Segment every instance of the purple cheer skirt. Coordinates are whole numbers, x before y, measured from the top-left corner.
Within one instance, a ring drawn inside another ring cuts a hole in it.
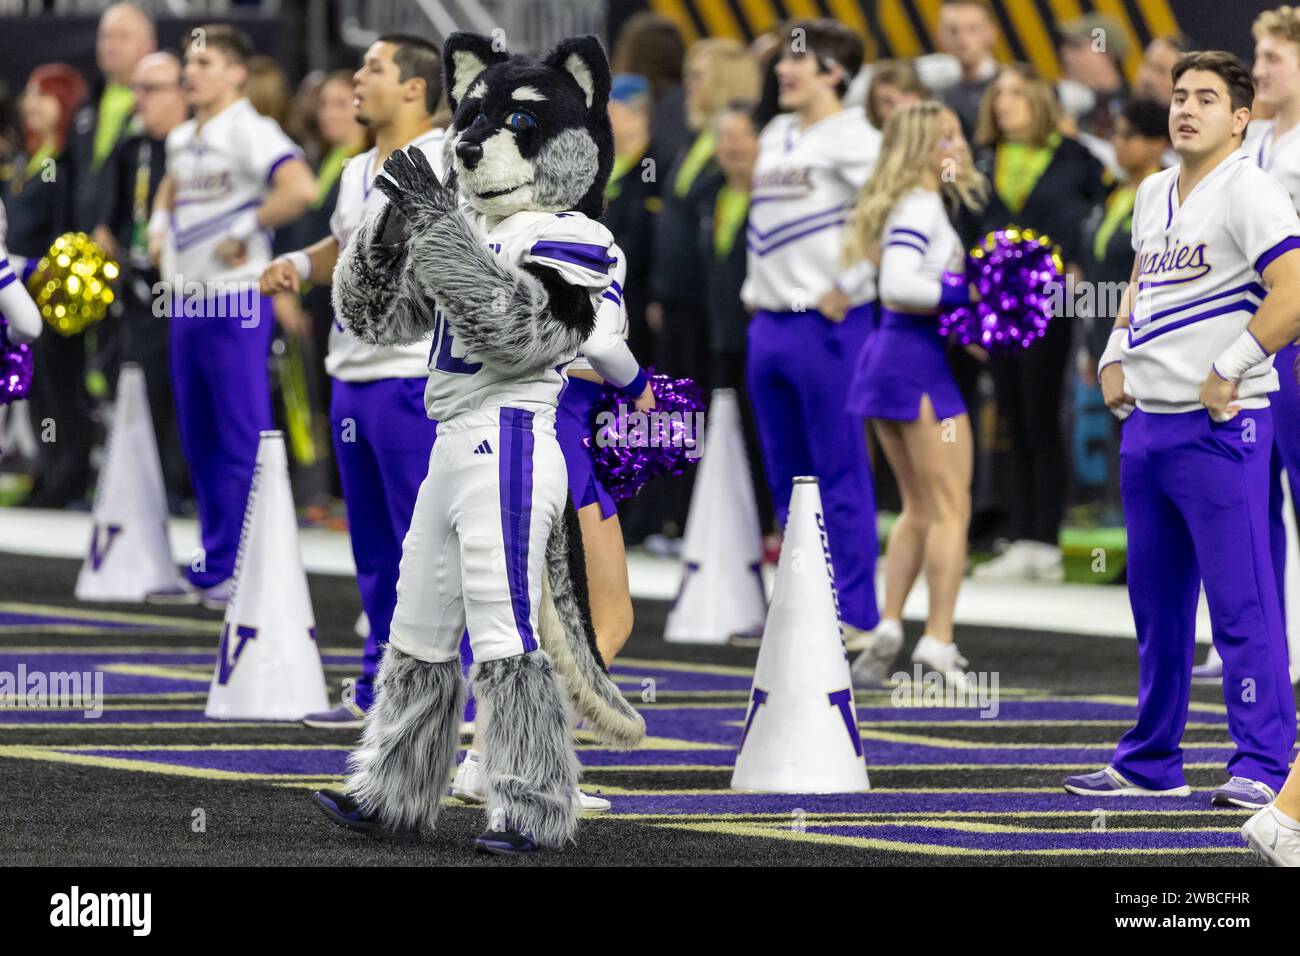
[[[928,394],[937,419],[942,420],[964,414],[966,409],[947,362],[945,340],[939,335],[936,314],[917,315],[897,312],[881,307],[879,326],[870,336],[860,354],[850,384],[846,406],[850,413],[869,418],[909,421],[919,418],[921,397]]]
[[[570,378],[560,400],[556,417],[556,433],[567,467],[570,493],[578,510],[592,503],[599,503],[603,519],[617,514],[617,505],[595,473],[592,451],[582,440],[591,434],[591,410],[601,396],[604,386],[581,378]]]

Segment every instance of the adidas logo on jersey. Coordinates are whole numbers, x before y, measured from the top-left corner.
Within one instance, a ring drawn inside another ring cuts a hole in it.
[[[474,449],[474,454],[485,454],[489,455],[493,453],[492,449],[488,441],[484,440]]]

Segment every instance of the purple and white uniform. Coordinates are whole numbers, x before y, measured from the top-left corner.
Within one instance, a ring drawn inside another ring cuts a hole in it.
[[[843,623],[862,629],[873,628],[879,620],[873,580],[878,546],[875,524],[874,489],[861,421],[846,410],[848,383],[873,324],[875,276],[869,262],[847,270],[839,267],[844,225],[853,203],[874,166],[881,138],[859,107],[849,107],[802,130],[795,114],[777,115],[761,133],[747,228],[748,266],[741,300],[755,312],[749,327],[746,377],[777,520],[784,525],[796,475],[818,477]],[[817,302],[836,285],[855,303],[841,322],[832,322],[816,310]]]
[[[161,281],[170,288],[170,359],[181,446],[189,465],[196,497],[203,549],[202,561],[192,561],[184,573],[195,587],[209,588],[232,576],[260,433],[273,427],[267,362],[275,325],[270,300],[257,294],[258,277],[271,258],[270,233],[256,228],[255,213],[267,196],[277,168],[301,153],[274,121],[259,114],[242,98],[201,125],[190,119],[167,136],[167,174],[176,186],[171,226],[162,258]],[[230,268],[216,257],[217,245],[228,236],[243,239],[247,260]]]
[[[880,324],[863,349],[849,391],[848,409],[854,414],[871,418],[909,421],[917,419],[922,396],[928,395],[938,421],[964,414],[966,410],[947,362],[945,341],[938,335],[937,312],[969,298],[966,290],[943,283],[944,272],[960,271],[964,256],[960,239],[950,223],[939,193],[917,188],[901,197],[884,224],[878,287],[881,309]]]
[[[567,370],[584,369],[594,371],[633,402],[644,390],[649,377],[640,367],[627,344],[628,320],[622,289],[627,267],[623,251],[614,243],[608,253],[616,261],[611,268],[612,281],[602,294],[594,331]],[[583,440],[592,434],[592,410],[605,388],[601,384],[570,376],[567,387],[562,393],[556,419],[556,431],[568,468],[570,492],[577,510],[594,503],[599,504],[602,518],[609,518],[617,513],[617,505],[594,472],[592,451]]]
[[[462,633],[468,629],[474,661],[482,662],[535,651],[545,549],[553,523],[561,517],[568,491],[568,470],[555,433],[556,408],[572,356],[527,377],[484,362],[458,341],[439,307],[433,339],[425,399],[427,415],[438,422],[438,433],[404,544],[389,642],[407,655],[431,662],[458,660]],[[595,310],[610,282],[612,236],[604,226],[577,213],[521,212],[493,222],[471,213],[487,248],[514,266],[533,264],[553,270],[564,281],[588,291]]]
[[[334,380],[330,408],[331,430],[347,513],[358,586],[370,629],[364,648],[362,674],[355,687],[354,704],[367,710],[373,701],[374,685],[397,597],[398,570],[419,487],[426,474],[438,424],[426,416],[424,396],[430,340],[399,347],[378,347],[363,342],[336,320],[330,331],[326,368]],[[355,231],[388,203],[386,195],[372,186],[379,169],[375,148],[350,159],[341,174],[337,202],[329,224],[341,254]],[[426,132],[402,148],[421,150],[441,177],[443,130]]]
[[[1177,167],[1150,176],[1138,190],[1133,220],[1133,245],[1139,264],[1139,285],[1127,340],[1119,358],[1137,408],[1122,427],[1121,484],[1128,540],[1128,587],[1137,630],[1140,672],[1138,721],[1120,740],[1111,764],[1126,778],[1144,788],[1163,790],[1184,786],[1181,743],[1188,710],[1196,609],[1202,580],[1207,596],[1215,645],[1222,657],[1224,696],[1236,750],[1228,762],[1229,773],[1281,788],[1296,737],[1296,712],[1288,675],[1287,653],[1269,543],[1270,460],[1275,420],[1268,403],[1278,381],[1270,358],[1249,369],[1239,382],[1241,412],[1227,422],[1214,421],[1199,401],[1200,388],[1214,361],[1243,333],[1266,293],[1260,275],[1277,256],[1300,247],[1300,223],[1286,190],[1239,150],[1215,167],[1180,203]]]

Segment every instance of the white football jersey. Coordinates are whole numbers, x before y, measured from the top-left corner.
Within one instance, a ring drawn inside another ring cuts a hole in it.
[[[880,302],[885,305],[913,312],[923,312],[937,308],[942,290],[941,278],[944,273],[961,270],[964,259],[964,251],[957,233],[950,222],[942,199],[937,192],[916,188],[903,195],[888,216],[882,231],[881,269],[878,281]]]
[[[388,378],[422,378],[426,375],[430,345],[429,339],[398,347],[384,347],[367,344],[345,328],[336,316],[330,330],[325,366],[328,374],[343,381],[362,382]],[[340,256],[359,227],[382,209],[387,203],[387,196],[373,185],[383,165],[376,163],[377,151],[373,148],[348,160],[341,174],[336,206],[330,220],[331,233],[338,243]],[[423,134],[402,148],[422,150],[440,179],[444,176],[442,149],[444,130],[436,129]]]
[[[869,124],[861,107],[849,107],[801,131],[796,114],[779,114],[761,131],[747,226],[748,272],[742,291],[742,301],[751,308],[778,311],[812,309],[837,280],[852,274],[852,284],[844,290],[855,305],[875,299],[875,269],[859,267],[850,272],[841,265],[842,237],[847,216],[877,160],[881,135]]]
[[[1260,274],[1277,255],[1300,246],[1300,221],[1285,189],[1253,162],[1245,150],[1237,150],[1203,178],[1181,204],[1178,195],[1178,167],[1151,175],[1139,186],[1133,218],[1132,240],[1138,263],[1138,290],[1122,359],[1128,388],[1141,410],[1158,413],[1176,413],[1200,409],[1199,392],[1214,360],[1245,330],[1266,293]],[[1267,393],[1279,388],[1271,357],[1248,371],[1239,384],[1239,405],[1250,409],[1269,405]]]
[[[611,280],[609,287],[602,292],[593,332],[584,343],[568,370],[593,370],[609,383],[619,387],[628,386],[637,376],[641,369],[627,344],[628,319],[623,289],[627,268],[626,259],[621,248],[616,243],[609,248],[609,256],[615,260],[610,272]]]
[[[1259,166],[1281,182],[1291,196],[1293,205],[1300,209],[1300,125],[1293,127],[1281,137],[1275,136],[1275,120],[1252,120],[1248,126],[1243,149],[1252,157]]]
[[[475,410],[509,405],[553,417],[566,378],[565,370],[578,351],[563,357],[554,365],[526,377],[485,363],[456,340],[450,325],[439,306],[428,361],[429,377],[424,396],[429,417],[442,422]],[[468,213],[488,249],[514,267],[534,264],[552,269],[565,282],[589,290],[594,311],[600,308],[603,293],[611,284],[613,238],[606,227],[577,212],[556,213],[527,211],[514,214],[489,226],[484,216]]]
[[[258,230],[246,242],[247,261],[232,269],[217,259],[213,250],[235,221],[245,213],[259,209],[269,192],[271,179],[282,163],[303,155],[275,121],[258,113],[247,99],[242,98],[207,121],[200,129],[192,118],[169,133],[166,142],[166,169],[175,186],[167,262],[169,274],[162,275],[163,281],[174,281],[172,275],[183,277],[183,282],[256,282],[271,257],[271,231]]]

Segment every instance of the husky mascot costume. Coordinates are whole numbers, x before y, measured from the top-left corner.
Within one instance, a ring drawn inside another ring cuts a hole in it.
[[[644,722],[610,680],[594,646],[577,518],[567,494],[567,472],[553,424],[567,366],[593,328],[596,308],[611,280],[610,233],[598,221],[614,152],[607,110],[611,74],[603,50],[591,35],[567,39],[542,60],[503,52],[487,36],[455,32],[445,42],[443,59],[453,124],[445,141],[447,185],[440,182],[420,150],[394,151],[375,184],[390,200],[345,249],[333,279],[335,312],[358,337],[375,344],[406,344],[433,334],[425,399],[428,415],[439,422],[438,436],[404,544],[391,636],[358,749],[351,754],[345,792],[321,791],[314,799],[337,824],[391,840],[412,840],[433,827],[452,769],[466,693],[457,651],[463,630],[469,632],[487,791],[488,828],[475,842],[480,852],[519,853],[561,846],[575,837],[578,767],[571,740],[570,700],[592,730],[613,747],[632,747],[644,737]]]

